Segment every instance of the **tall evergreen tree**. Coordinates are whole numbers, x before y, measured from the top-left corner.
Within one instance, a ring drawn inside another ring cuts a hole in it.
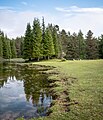
[[[44,42],[45,44],[45,27],[44,16],[42,19],[42,38],[41,45],[42,45],[41,49],[43,57],[45,58],[45,47],[44,49],[45,45]]]
[[[99,57],[103,59],[103,36],[102,34],[99,38]]]
[[[57,31],[55,27],[54,25],[52,35],[54,47],[55,52],[55,56],[58,57],[59,53],[59,46],[58,42],[59,44],[58,39]]]
[[[49,60],[49,57],[53,56],[55,54],[54,47],[53,40],[51,32],[49,28],[46,28],[45,36],[44,47],[44,54]]]
[[[86,37],[86,58],[89,59],[94,59],[98,58],[98,50],[97,39],[95,38],[93,38],[93,34],[91,30],[89,30]]]
[[[59,29],[59,27],[60,26],[56,25],[54,26],[57,33],[57,39],[58,47],[57,45],[58,49],[58,58],[62,58],[63,56],[62,45],[61,41],[61,37]]]
[[[23,53],[23,45],[24,37],[20,36],[22,37],[17,37],[15,40],[16,50],[17,56],[18,58],[22,57]]]
[[[33,39],[31,27],[29,22],[27,25],[27,26],[24,39],[23,52],[23,58],[26,59],[32,60],[30,59],[32,59],[33,45]]]
[[[11,49],[11,44],[10,43],[11,39],[10,41],[7,37],[6,40],[7,38],[7,44],[8,48],[7,46],[8,56],[9,60],[12,56]]]
[[[4,59],[8,59],[9,57],[8,49],[7,40],[5,36],[4,37],[4,33],[2,33],[1,40],[2,38],[3,48],[3,57]]]
[[[33,44],[32,42],[33,46],[33,53],[32,54],[33,58],[36,58],[39,62],[39,60],[42,56],[42,43],[41,45],[42,39],[42,31],[40,26],[40,22],[38,18],[37,20],[36,17],[33,22],[33,32],[32,30],[33,34]]]
[[[10,42],[11,48],[11,58],[16,58],[16,51],[15,40],[13,38]]]
[[[86,48],[85,42],[82,31],[80,30],[78,33],[77,40],[78,38],[78,52],[79,56],[78,54],[79,58],[80,59],[85,59],[86,55],[85,46]]]
[[[69,59],[78,59],[79,58],[78,49],[78,41],[77,34],[76,33],[72,33],[74,34],[70,36],[68,42],[67,47],[66,58]]]
[[[3,56],[3,49],[2,36],[2,32],[0,30],[0,58],[4,57]]]
[[[62,49],[62,53],[63,51],[65,55],[67,52],[68,38],[69,40],[68,36],[69,37],[64,29],[63,28],[61,32],[60,33],[61,39]]]

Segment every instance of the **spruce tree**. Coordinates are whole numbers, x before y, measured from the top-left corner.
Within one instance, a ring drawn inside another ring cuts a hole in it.
[[[2,33],[1,40],[2,38],[3,48],[3,57],[4,59],[8,59],[9,57],[8,48],[7,39],[4,35],[4,33]]]
[[[62,31],[60,33],[61,38],[62,50],[62,51],[65,55],[67,52],[68,38],[69,40],[68,36],[69,37],[64,29],[62,29]]]
[[[15,40],[13,38],[10,42],[11,48],[11,58],[16,58],[16,51]]]
[[[49,28],[46,28],[45,36],[44,47],[44,52],[45,58],[46,56],[49,60],[49,57],[51,57],[55,54],[54,47],[53,40],[51,32]]]
[[[17,56],[18,58],[22,57],[23,49],[23,45],[24,37],[20,36],[22,37],[17,37],[15,40],[16,50]]]
[[[76,33],[72,33],[74,34],[70,36],[68,40],[67,48],[66,57],[68,59],[78,59],[79,58],[78,49],[79,48],[78,43],[77,34]]]
[[[42,31],[40,26],[40,22],[38,18],[37,20],[36,17],[33,22],[33,28],[32,32],[33,36],[33,44],[32,42],[33,46],[33,50],[32,57],[38,60],[39,62],[39,60],[42,56],[42,43],[41,45],[42,39]]]
[[[98,50],[97,39],[93,37],[93,34],[91,30],[89,30],[86,37],[86,58],[89,59],[94,59],[98,58]]]
[[[99,57],[103,59],[103,36],[102,34],[99,38]]]
[[[55,26],[53,28],[52,35],[54,47],[55,53],[55,57],[58,57],[59,53],[59,47],[58,42],[59,44],[58,39],[58,37],[57,32]]]
[[[2,36],[2,32],[0,30],[0,58],[4,57],[3,56],[3,49]]]
[[[41,45],[42,45],[41,50],[44,60],[45,58],[45,48],[44,50],[45,44],[44,45],[45,41],[45,27],[44,16],[42,19],[42,38]]]
[[[55,27],[57,33],[57,37],[58,49],[58,58],[62,58],[63,56],[62,45],[61,41],[61,37],[59,29],[59,26],[57,25],[53,26]]]
[[[82,31],[80,30],[78,33],[77,40],[78,38],[78,52],[79,56],[78,54],[79,58],[80,59],[85,59],[86,55],[85,46],[86,48],[85,42]]]
[[[9,59],[12,58],[11,47],[11,45],[10,41],[12,41],[7,38],[7,42],[8,50],[7,49],[8,53],[8,57]]]
[[[32,59],[33,45],[33,39],[31,27],[29,22],[27,25],[27,26],[24,39],[23,52],[23,58],[26,59],[32,60],[30,59]]]
[[[75,53],[73,46],[74,46],[73,43],[73,39],[71,35],[68,40],[68,42],[66,50],[66,59],[73,60],[74,58],[74,51]]]

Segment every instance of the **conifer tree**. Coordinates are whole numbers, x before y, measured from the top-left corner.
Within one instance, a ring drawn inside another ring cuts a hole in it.
[[[86,37],[86,58],[89,59],[94,59],[98,58],[98,49],[97,42],[96,38],[93,37],[93,34],[91,30],[89,30]]]
[[[45,36],[44,47],[44,52],[45,58],[46,56],[49,60],[49,57],[51,57],[55,54],[54,47],[53,40],[51,32],[49,28],[46,28]]]
[[[20,36],[22,37],[17,37],[15,40],[16,50],[17,56],[18,58],[22,57],[23,49],[23,45],[24,37]]]
[[[53,26],[55,27],[57,33],[57,37],[58,49],[58,58],[62,58],[63,56],[62,46],[61,37],[59,29],[59,26],[57,25]]]
[[[78,33],[77,40],[78,38],[78,52],[79,56],[78,54],[79,58],[80,59],[84,59],[86,57],[86,53],[85,48],[86,47],[85,42],[82,31],[80,30]]]
[[[69,41],[69,34],[68,36],[66,32],[63,28],[61,32],[60,33],[61,39],[62,49],[62,53],[63,51],[65,55],[67,51],[68,39]]]
[[[2,32],[0,30],[0,58],[4,57],[3,56],[3,49],[2,36]]]
[[[45,58],[45,49],[44,51],[45,43],[44,45],[45,41],[45,27],[44,16],[42,19],[42,39],[41,43],[42,47],[41,49],[43,57]]]
[[[12,56],[11,49],[11,45],[10,41],[12,41],[7,38],[7,44],[8,48],[7,46],[8,51],[7,49],[8,53],[8,58],[9,60]]]
[[[10,42],[11,48],[11,58],[16,58],[16,51],[15,40],[13,38]]]
[[[4,33],[2,33],[1,40],[2,38],[3,48],[3,57],[4,59],[8,59],[9,57],[8,49],[7,40],[4,36]]]
[[[68,40],[67,48],[66,57],[68,59],[78,59],[79,58],[78,49],[78,43],[77,34],[76,33],[72,33],[74,34],[70,36]]]
[[[55,27],[54,25],[52,35],[54,47],[55,53],[55,57],[58,57],[59,51],[59,47],[58,42],[59,44],[58,39],[57,32]]]
[[[102,34],[99,38],[99,57],[103,59],[103,36]]]
[[[33,45],[33,39],[31,27],[29,22],[27,25],[27,26],[24,39],[23,52],[23,58],[26,59],[32,60],[30,59],[32,59]]]
[[[40,22],[38,18],[37,20],[36,17],[33,22],[33,28],[32,33],[33,31],[32,35],[33,33],[33,43],[32,41],[33,46],[33,50],[32,57],[38,60],[39,62],[39,60],[42,56],[42,43],[41,45],[42,39],[42,31],[40,26]]]

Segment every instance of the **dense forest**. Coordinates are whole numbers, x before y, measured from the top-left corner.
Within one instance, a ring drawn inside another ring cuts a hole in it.
[[[42,20],[42,24],[40,24],[40,20],[38,18],[34,18],[33,24],[31,27],[30,23],[27,23],[25,34],[23,37],[18,37],[15,39],[10,39],[5,35],[3,31],[0,30],[0,58],[8,59],[15,58],[23,58],[27,60],[36,60],[38,61],[43,59],[60,58],[71,59],[69,60],[78,59],[103,59],[103,35],[101,35],[98,37],[97,38],[93,36],[93,32],[90,30],[89,29],[86,35],[83,35],[82,31],[81,30],[76,33],[74,32],[72,35],[70,32],[66,32],[63,28],[60,32],[59,27],[60,26],[56,25],[48,24],[48,26],[45,26],[45,22],[43,17]]]

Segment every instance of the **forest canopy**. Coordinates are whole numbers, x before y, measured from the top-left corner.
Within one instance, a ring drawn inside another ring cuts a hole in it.
[[[32,26],[30,23],[27,23],[27,26],[25,31],[25,35],[21,37],[17,37],[16,39],[10,39],[6,36],[8,35],[4,35],[4,32],[0,30],[0,58],[8,59],[15,58],[23,58],[29,60],[36,60],[38,61],[42,59],[60,58],[64,58],[72,60],[75,59],[103,59],[103,35],[101,34],[100,36],[96,37],[93,36],[93,33],[90,29],[85,36],[81,30],[80,30],[76,33],[71,34],[69,30],[68,33],[66,30],[62,29],[60,32],[59,27],[58,25],[47,24],[49,25],[45,26],[45,22],[43,17],[42,20],[42,24],[40,24],[40,20],[38,18],[34,18]]]

